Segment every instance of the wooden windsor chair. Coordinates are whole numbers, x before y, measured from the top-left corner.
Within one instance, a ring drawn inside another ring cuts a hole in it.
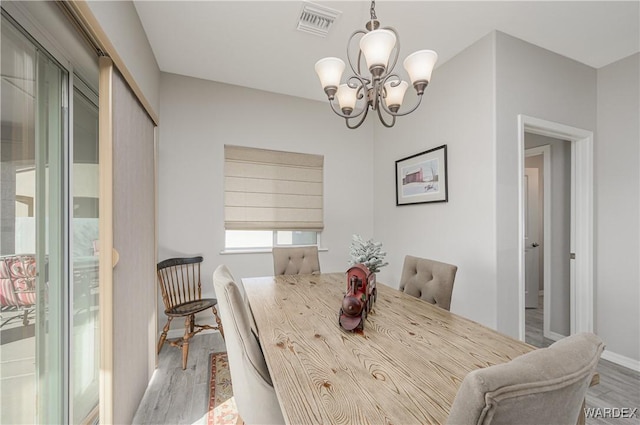
[[[224,339],[224,332],[216,307],[218,301],[214,298],[201,298],[201,288],[200,267],[204,257],[199,256],[187,258],[171,258],[157,264],[157,273],[167,320],[160,337],[157,351],[160,352],[165,342],[182,349],[182,368],[186,370],[189,346],[189,339],[198,333],[206,329],[219,330]],[[185,331],[183,338],[167,339],[167,334],[172,320],[177,317],[185,317]],[[210,308],[212,309],[217,326],[213,326],[205,324],[196,324],[194,315]]]

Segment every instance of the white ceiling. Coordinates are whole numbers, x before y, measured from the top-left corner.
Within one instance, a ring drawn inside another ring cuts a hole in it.
[[[326,100],[314,70],[315,61],[326,56],[337,56],[346,61],[346,43],[352,32],[363,27],[369,16],[370,1],[314,1],[342,12],[326,38],[297,31],[296,27],[303,1],[159,1],[133,0],[161,71],[173,73],[311,99]],[[399,31],[401,46],[399,63],[412,51],[431,48],[439,53],[439,66],[493,30],[498,30],[593,67],[599,68],[639,51],[640,39],[640,1],[498,1],[494,2],[474,1],[406,1],[388,0],[376,2],[377,16],[382,26],[392,26]],[[437,67],[432,78],[437,80]]]

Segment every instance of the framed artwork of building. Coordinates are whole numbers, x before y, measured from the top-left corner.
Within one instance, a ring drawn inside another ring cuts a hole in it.
[[[396,171],[396,206],[413,204],[437,202],[448,202],[447,178],[447,145],[443,145],[396,161],[395,165]]]

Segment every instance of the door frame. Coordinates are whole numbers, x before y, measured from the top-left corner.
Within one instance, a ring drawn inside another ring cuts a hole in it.
[[[524,245],[524,169],[525,147],[524,142],[525,132],[546,136],[571,142],[572,183],[572,233],[571,250],[576,256],[571,265],[572,275],[570,290],[570,334],[581,332],[593,332],[594,266],[593,234],[594,230],[593,167],[593,132],[525,115],[518,114],[518,170],[519,236],[518,240],[519,258],[518,264],[519,320],[519,332],[521,340],[525,341],[525,319],[524,296],[525,292]],[[544,261],[547,265],[547,251],[545,247]],[[545,267],[545,293],[546,291],[547,274]],[[548,240],[546,232],[548,226],[545,225],[545,240]],[[548,310],[545,296],[545,315]]]

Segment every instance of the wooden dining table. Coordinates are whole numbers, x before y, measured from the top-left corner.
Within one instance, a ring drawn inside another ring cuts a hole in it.
[[[285,421],[289,424],[444,424],[462,380],[472,370],[506,362],[536,348],[525,343],[378,282],[376,302],[364,325],[364,330],[357,332],[345,331],[340,327],[338,317],[346,286],[346,273],[331,273],[315,275],[287,275],[242,279],[250,309],[254,317],[259,339]]]

